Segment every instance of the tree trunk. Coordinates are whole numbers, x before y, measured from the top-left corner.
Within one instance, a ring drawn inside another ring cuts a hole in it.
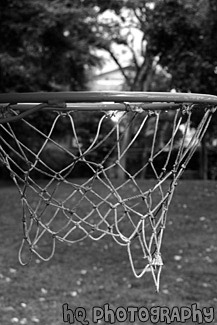
[[[200,175],[201,179],[206,180],[207,180],[208,168],[208,156],[206,142],[206,137],[205,134],[201,142],[200,155]]]
[[[129,79],[124,72],[124,70],[119,62],[113,54],[111,51],[110,53],[112,57],[118,65],[131,91],[146,91],[150,90],[150,86],[152,81],[154,72],[153,57],[148,53],[146,53],[146,57],[141,65],[138,69],[133,81],[130,81]],[[130,141],[132,137],[132,126],[129,126],[124,134],[121,145],[121,152],[123,152],[126,148]],[[117,169],[117,177],[121,179],[125,179],[126,175],[126,174],[123,169],[127,170],[126,169],[127,159],[127,153],[121,158],[120,163],[123,168],[119,167]],[[127,114],[130,116],[126,118],[128,119],[126,120],[127,125],[131,117],[131,114]],[[146,155],[145,151],[144,153],[144,157]]]
[[[144,79],[144,75],[143,77],[142,85],[142,90],[145,91],[149,91],[150,89],[153,78],[154,73],[153,62],[152,60],[149,60],[148,65],[145,70],[146,74]],[[147,162],[148,157],[150,149],[151,148],[146,145],[143,148],[143,150],[141,160],[142,166],[144,166]],[[143,169],[139,176],[140,179],[142,179],[146,178],[147,166],[143,168]],[[148,123],[148,122],[149,121],[145,122]]]
[[[147,91],[150,89],[150,85],[152,81],[154,69],[153,66],[153,60],[152,56],[147,56],[144,60],[144,61],[137,73],[131,86],[131,91]]]

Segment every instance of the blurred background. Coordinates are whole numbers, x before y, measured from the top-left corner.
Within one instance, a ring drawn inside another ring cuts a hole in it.
[[[217,95],[217,0],[21,0],[0,0],[0,93],[10,92],[65,91],[143,91],[190,92]],[[1,225],[0,250],[0,324],[24,324],[58,325],[63,324],[62,305],[67,302],[72,309],[81,306],[86,308],[90,317],[91,307],[108,303],[114,309],[120,306],[188,306],[196,302],[200,308],[217,305],[216,253],[217,249],[216,241],[217,117],[215,113],[206,133],[183,176],[171,206],[163,247],[165,265],[163,269],[160,293],[156,294],[150,274],[140,280],[133,278],[126,251],[107,238],[99,243],[88,240],[71,247],[57,244],[56,253],[50,263],[43,263],[35,256],[27,267],[21,267],[17,258],[22,231],[22,212],[19,193],[8,181],[10,176],[4,167],[0,168],[0,211]],[[101,116],[77,114],[77,130],[85,140],[82,147],[89,146]],[[138,169],[144,158],[144,143],[138,141],[127,157],[126,170],[131,167]],[[73,139],[68,136],[65,119],[58,126],[54,141],[74,151]],[[38,138],[33,139],[33,134],[18,123],[13,125],[18,136],[35,151],[39,150]],[[46,134],[51,126],[51,113],[43,117],[39,114],[28,119]],[[46,150],[44,159],[55,168],[65,162],[62,153],[57,150],[50,155]],[[193,133],[201,118],[202,111],[198,110],[192,117],[189,136]],[[154,174],[147,171],[142,177],[146,186]],[[76,171],[76,177],[87,176],[82,167]],[[167,127],[162,134],[167,135],[172,126],[168,120]],[[44,245],[45,252],[50,252],[50,245]],[[149,128],[143,131],[148,140]],[[171,156],[178,154],[176,147]],[[103,153],[97,152],[98,157]]]
[[[168,91],[191,92],[217,95],[217,39],[216,35],[217,21],[217,5],[215,0],[168,0],[164,1],[130,0],[92,0],[66,0],[62,1],[30,0],[1,0],[0,7],[0,92],[59,91],[73,91],[80,90],[103,91],[121,90],[142,91]],[[188,178],[217,179],[217,119],[213,118],[208,130],[192,160],[184,177]],[[137,157],[141,156],[142,148],[138,147],[133,150]],[[197,123],[197,117],[195,117],[195,125],[192,124],[192,133]]]

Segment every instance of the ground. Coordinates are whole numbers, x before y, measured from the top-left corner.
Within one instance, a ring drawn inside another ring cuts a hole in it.
[[[98,242],[86,240],[71,246],[58,244],[53,259],[48,262],[42,262],[35,256],[28,266],[21,266],[18,261],[18,250],[22,236],[21,209],[19,198],[16,188],[10,184],[1,184],[0,189],[0,220],[1,226],[0,249],[0,324],[24,324],[59,325],[64,324],[62,312],[62,307],[66,302],[73,311],[78,306],[86,308],[87,317],[92,325],[91,313],[93,306],[102,306],[107,303],[114,310],[120,306],[127,307],[131,306],[140,307],[166,306],[170,308],[174,306],[191,306],[191,304],[197,303],[198,308],[211,307],[217,308],[217,279],[216,275],[217,263],[217,181],[187,181],[181,180],[176,190],[169,213],[162,249],[164,264],[161,279],[160,292],[156,293],[150,272],[140,279],[135,279],[132,273],[125,248],[118,246],[110,237]],[[135,324],[139,324],[139,320],[135,319]],[[98,324],[104,324],[103,319]],[[124,324],[130,324],[128,319]],[[213,323],[217,325],[217,318]],[[193,324],[189,320],[186,324]]]

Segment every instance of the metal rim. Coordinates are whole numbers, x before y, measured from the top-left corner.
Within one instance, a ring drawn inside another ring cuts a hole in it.
[[[47,103],[52,105],[62,103],[88,103],[111,102],[118,103],[129,102],[134,103],[138,102],[147,103],[158,103],[162,102],[169,103],[204,103],[208,104],[217,105],[217,96],[204,94],[188,93],[155,92],[101,92],[81,91],[76,92],[40,92],[18,93],[8,93],[0,94],[0,103],[4,104],[6,103],[10,104],[27,103]]]

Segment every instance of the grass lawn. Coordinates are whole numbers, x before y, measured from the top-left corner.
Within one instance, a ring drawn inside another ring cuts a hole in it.
[[[100,241],[95,242],[88,239],[70,246],[59,243],[56,248],[56,252],[52,260],[44,263],[34,256],[29,266],[21,266],[18,261],[18,251],[22,236],[22,211],[17,190],[12,184],[4,184],[0,186],[0,221],[1,225],[0,248],[0,324],[4,325],[13,324],[24,324],[59,325],[64,324],[62,314],[62,304],[67,303],[72,310],[80,306],[87,309],[87,319],[91,320],[91,311],[94,306],[101,306],[107,303],[114,310],[120,306],[126,307],[131,306],[141,307],[166,306],[171,308],[175,306],[190,306],[196,302],[200,308],[207,307],[213,307],[217,309],[217,182],[187,181],[181,180],[176,190],[169,212],[162,250],[164,265],[161,277],[160,293],[156,293],[150,272],[140,279],[135,279],[131,270],[126,249],[117,245],[111,238],[106,237]],[[138,318],[134,324],[139,324]],[[130,324],[129,319],[124,324]],[[193,324],[189,320],[186,324]],[[212,324],[217,324],[217,319]],[[105,324],[102,320],[99,324]]]

